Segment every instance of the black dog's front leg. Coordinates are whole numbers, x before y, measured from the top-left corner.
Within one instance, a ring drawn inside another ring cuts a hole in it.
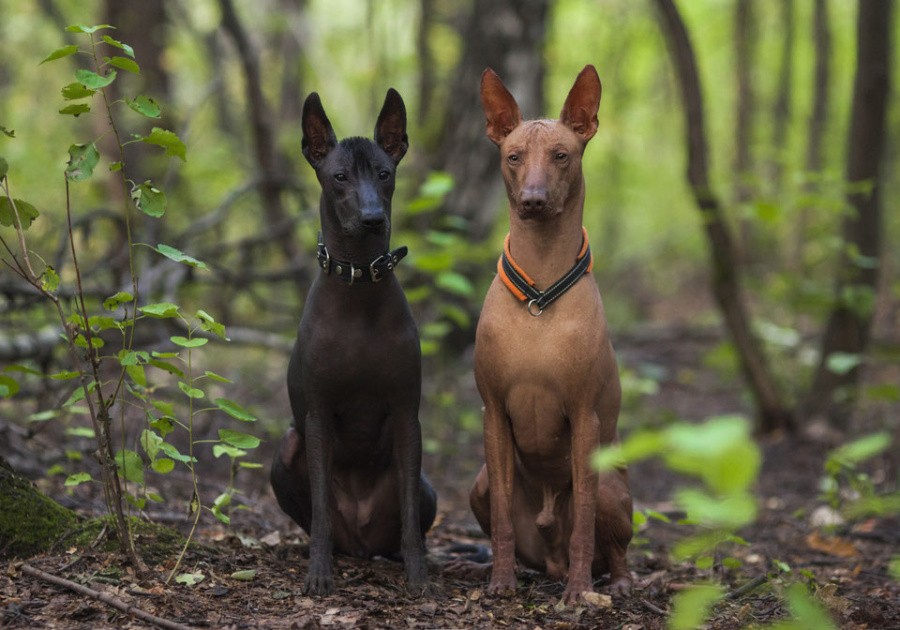
[[[434,490],[423,488],[425,481],[421,473],[421,428],[416,413],[409,413],[394,419],[395,464],[398,471],[401,513],[401,552],[403,557],[408,589],[412,594],[421,594],[427,587],[427,567],[425,557],[424,530],[430,526],[434,510],[431,505],[427,509],[432,515],[425,526],[421,517],[423,492],[432,503]]]
[[[307,414],[305,426],[306,450],[309,472],[312,520],[310,530],[310,562],[304,585],[305,594],[321,595],[330,594],[334,589],[332,562],[333,542],[331,516],[329,506],[329,485],[331,462],[331,447],[333,442],[328,434],[330,428],[323,420],[324,416],[321,412],[311,411]]]

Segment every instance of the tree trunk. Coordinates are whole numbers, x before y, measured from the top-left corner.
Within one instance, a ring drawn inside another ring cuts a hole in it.
[[[77,519],[76,514],[42,494],[26,479],[15,473],[6,461],[0,456],[0,558],[26,558],[39,553],[48,551],[75,523]]]
[[[424,126],[429,117],[432,106],[435,87],[435,70],[434,57],[431,51],[429,32],[434,21],[435,7],[435,0],[420,0],[420,18],[417,35],[418,71],[418,107],[417,122],[420,127]]]
[[[469,235],[474,241],[483,240],[490,232],[504,191],[496,148],[485,136],[485,121],[479,98],[480,77],[485,67],[491,67],[499,74],[515,96],[525,117],[544,115],[543,83],[545,71],[543,50],[550,0],[475,0],[463,34],[464,51],[447,100],[447,109],[442,127],[444,134],[432,154],[438,156],[433,168],[450,172],[455,184],[441,212],[448,212],[466,219],[469,226]]]
[[[848,369],[836,369],[829,361],[840,353],[859,359],[867,349],[879,276],[881,249],[881,171],[887,128],[887,104],[890,88],[891,27],[893,3],[886,0],[860,0],[857,24],[857,66],[854,84],[847,156],[846,177],[849,189],[847,200],[852,210],[846,215],[843,225],[844,246],[836,286],[835,305],[828,319],[821,347],[821,357],[804,410],[809,415],[827,414],[835,426],[844,429],[856,397],[859,381],[859,365]]]
[[[739,208],[751,201],[754,196],[753,173],[753,119],[756,106],[752,71],[756,58],[757,26],[752,0],[737,0],[735,7],[734,40],[735,46],[735,70],[737,85],[737,95],[735,107],[735,153],[733,165],[734,191],[734,204]],[[746,259],[746,250],[749,244],[750,225],[748,219],[740,219],[740,258]]]
[[[250,121],[254,152],[261,180],[259,190],[268,230],[287,261],[294,261],[299,251],[294,234],[294,223],[284,207],[282,193],[285,161],[279,156],[272,123],[273,117],[262,90],[258,55],[237,15],[232,0],[219,0],[222,17],[222,27],[232,40],[236,49],[244,72],[245,90]]]
[[[788,148],[788,131],[791,114],[791,108],[794,37],[794,0],[781,0],[782,18],[781,22],[784,36],[782,47],[776,96],[772,114],[772,127],[771,150],[769,165],[771,191],[774,198],[778,198],[781,193],[784,169]]]
[[[760,433],[791,427],[791,414],[782,401],[781,394],[776,386],[760,344],[751,329],[750,320],[741,289],[741,281],[734,244],[720,204],[710,187],[708,160],[701,85],[696,60],[688,33],[677,8],[672,0],[654,0],[659,12],[664,33],[668,43],[679,82],[685,111],[688,155],[688,181],[703,217],[710,250],[712,270],[712,290],[737,351],[742,371],[748,383],[757,406],[757,428]]]
[[[815,60],[813,91],[813,108],[808,120],[807,137],[807,146],[805,162],[806,178],[804,188],[807,198],[813,197],[820,189],[820,181],[824,163],[823,142],[826,132],[829,111],[831,80],[831,56],[832,48],[830,27],[826,0],[815,0],[812,32]],[[792,258],[792,266],[795,273],[804,273],[803,252],[812,207],[804,206],[799,211],[794,240],[794,252]]]

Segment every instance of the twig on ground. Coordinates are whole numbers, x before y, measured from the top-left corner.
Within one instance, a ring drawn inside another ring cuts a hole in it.
[[[768,577],[766,574],[762,574],[753,579],[736,589],[726,595],[726,599],[733,600],[738,598],[750,592],[768,581]]]
[[[21,567],[22,572],[53,584],[76,592],[102,602],[120,611],[146,622],[171,630],[189,630],[188,626],[153,615],[121,600],[111,595],[45,572],[24,563]]]

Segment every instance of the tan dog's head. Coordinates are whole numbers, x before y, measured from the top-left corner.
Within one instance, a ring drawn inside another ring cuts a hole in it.
[[[597,115],[601,94],[601,82],[593,65],[587,65],[579,74],[567,97],[558,120],[539,120],[523,121],[518,104],[495,72],[489,68],[482,73],[480,96],[486,117],[486,134],[500,149],[502,171],[512,209],[522,219],[548,219],[583,201],[584,189],[581,160],[586,144],[595,135],[598,125]]]

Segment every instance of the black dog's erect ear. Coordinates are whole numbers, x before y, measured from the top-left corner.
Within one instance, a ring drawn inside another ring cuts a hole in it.
[[[405,106],[402,98],[396,90],[390,88],[387,92],[384,103],[375,125],[374,138],[376,143],[391,159],[396,166],[405,154],[409,145],[406,130],[407,119]]]
[[[302,113],[302,139],[301,143],[302,153],[313,168],[317,169],[322,161],[337,144],[336,136],[322,106],[320,98],[316,92],[311,92],[304,103]]]

